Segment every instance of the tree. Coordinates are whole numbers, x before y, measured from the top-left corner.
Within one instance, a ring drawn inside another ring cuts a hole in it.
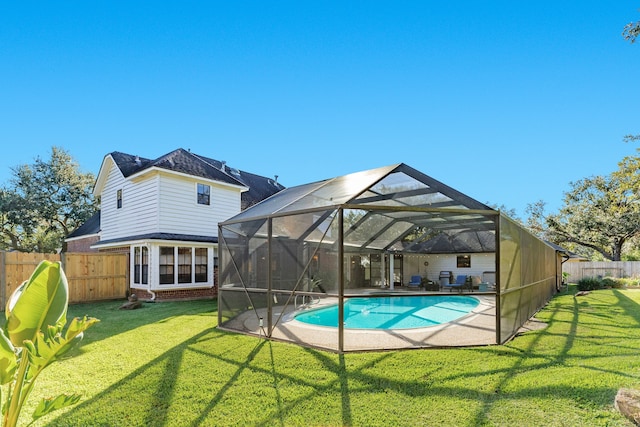
[[[13,178],[10,182],[10,186],[0,189],[0,249],[28,252],[55,252],[62,248],[64,239],[68,234],[87,220],[97,209],[92,193],[92,187],[95,179],[92,173],[80,173],[78,165],[66,151],[57,147],[52,147],[50,159],[44,160],[38,157],[33,164],[12,168]]]
[[[640,21],[635,22],[631,22],[624,26],[622,33],[623,38],[631,43],[635,42],[637,37],[640,36]]]
[[[544,202],[539,202],[528,207],[529,218],[528,225],[531,230],[543,238],[558,244],[575,244],[599,253],[603,258],[614,261],[620,261],[624,250],[629,247],[632,242],[640,236],[640,157],[628,156],[619,163],[619,169],[607,177],[597,176],[583,179],[571,184],[572,189],[565,194],[564,205],[557,214],[544,215]]]
[[[622,34],[625,40],[629,41],[631,43],[635,43],[636,39],[640,34],[640,21],[636,22],[632,22],[627,24],[623,29]]]
[[[500,211],[511,219],[521,224],[523,224],[522,220],[521,219],[518,215],[516,210],[513,208],[509,208],[503,204],[496,204],[488,202],[485,202],[485,204],[494,209]]]
[[[545,205],[543,201],[528,205],[527,210],[528,217],[527,226],[532,232],[542,238],[561,245],[590,259],[599,258],[611,260],[634,259],[640,247],[640,156],[627,156],[618,163],[618,169],[607,177],[591,177],[571,184],[572,190],[565,194],[565,204],[558,214],[546,215],[544,211]],[[640,142],[640,135],[625,135],[623,142]]]

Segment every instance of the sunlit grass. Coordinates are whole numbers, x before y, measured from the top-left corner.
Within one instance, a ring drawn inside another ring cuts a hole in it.
[[[83,401],[65,412],[56,413],[37,425],[68,426],[343,426],[631,426],[612,406],[619,387],[640,387],[640,291],[602,290],[580,297],[567,294],[556,297],[535,317],[549,323],[547,328],[522,335],[505,345],[460,349],[418,350],[340,355],[216,330],[216,302],[203,301],[145,304],[141,310],[119,311],[120,302],[70,306],[70,316],[89,315],[100,318],[101,322],[87,331],[85,341],[74,357],[49,368],[39,380],[29,404],[33,406],[37,397],[58,392],[82,392]]]

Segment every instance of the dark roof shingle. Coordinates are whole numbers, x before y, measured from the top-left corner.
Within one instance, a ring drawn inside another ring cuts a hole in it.
[[[149,159],[134,155],[118,152],[109,153],[124,176],[127,177],[153,167],[164,169],[235,185],[246,186],[249,190],[241,194],[241,209],[243,210],[255,204],[284,189],[282,185],[270,178],[228,167],[224,162],[196,154],[180,148],[155,159]]]
[[[67,238],[72,238],[90,235],[98,234],[100,230],[100,211],[97,211],[83,224],[67,236]]]

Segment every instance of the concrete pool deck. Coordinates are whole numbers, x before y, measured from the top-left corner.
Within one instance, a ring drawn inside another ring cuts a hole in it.
[[[387,350],[396,349],[476,346],[496,344],[495,295],[471,295],[479,300],[479,305],[468,314],[448,323],[420,328],[389,330],[357,329],[344,329],[344,351]],[[311,325],[295,320],[295,315],[309,309],[337,303],[337,297],[327,297],[312,304],[296,307],[273,306],[274,324],[271,338],[284,341],[291,341],[307,346],[338,350],[338,328]],[[241,314],[225,325],[234,331],[239,329],[251,334],[264,335],[264,330],[260,328],[256,312],[252,310]],[[257,312],[264,319],[264,328],[266,331],[266,310],[262,309]]]

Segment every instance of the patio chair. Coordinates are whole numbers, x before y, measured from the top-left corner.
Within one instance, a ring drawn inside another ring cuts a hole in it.
[[[410,288],[418,287],[416,288],[418,288],[422,286],[422,277],[419,275],[413,275],[410,280],[407,286]]]
[[[446,286],[450,289],[450,293],[453,289],[458,289],[461,293],[462,291],[467,285],[467,276],[465,275],[458,275],[455,282],[450,284]]]

